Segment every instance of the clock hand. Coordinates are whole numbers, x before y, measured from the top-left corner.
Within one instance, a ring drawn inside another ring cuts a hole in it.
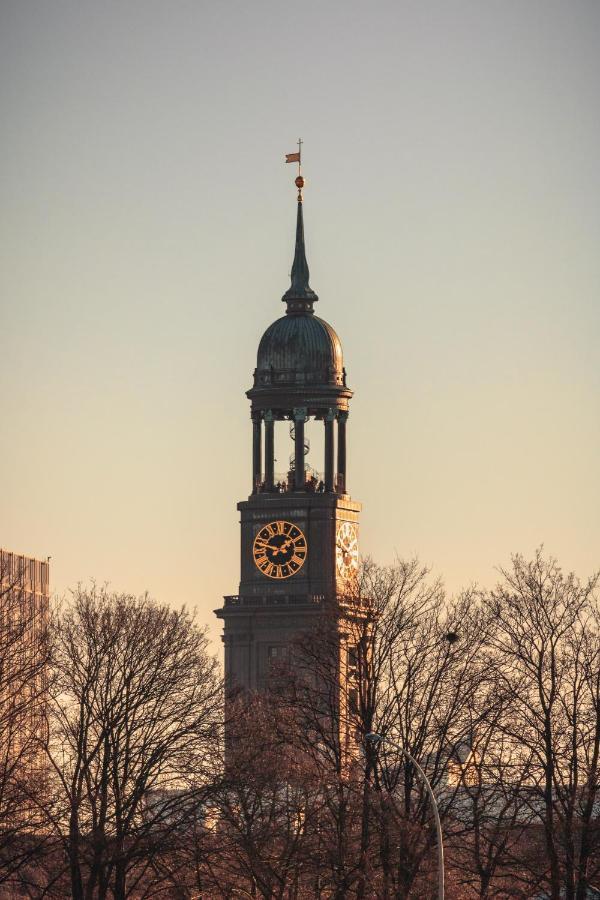
[[[287,540],[278,548],[274,548],[273,551],[274,556],[276,554],[280,555],[284,554],[284,553],[286,549],[292,542],[291,540]]]

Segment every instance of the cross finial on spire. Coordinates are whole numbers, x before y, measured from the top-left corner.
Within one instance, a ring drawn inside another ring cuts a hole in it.
[[[305,183],[301,173],[301,150],[303,142],[300,137],[298,140],[298,152],[289,154],[286,154],[286,163],[294,162],[298,162],[298,175],[295,181],[296,186],[298,189],[298,202],[302,203],[302,189]]]

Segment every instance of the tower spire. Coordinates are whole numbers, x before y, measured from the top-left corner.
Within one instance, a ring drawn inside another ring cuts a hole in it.
[[[294,182],[298,190],[297,201],[297,214],[295,251],[291,274],[291,286],[282,297],[282,301],[287,302],[287,314],[313,313],[312,304],[319,299],[316,294],[309,286],[309,268],[306,258],[303,216],[303,201],[302,190],[305,184],[305,180],[301,174],[301,151],[302,141],[298,140],[299,153],[287,154],[285,162],[298,162],[299,173]]]

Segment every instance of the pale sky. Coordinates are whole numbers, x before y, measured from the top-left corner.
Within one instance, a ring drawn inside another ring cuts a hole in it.
[[[282,313],[293,252],[295,169],[282,161],[303,137],[307,250],[318,311],[341,335],[350,386],[355,390],[348,430],[350,492],[363,503],[361,549],[383,562],[417,553],[454,592],[474,581],[488,586],[515,550],[530,556],[539,543],[584,577],[600,564],[600,4],[595,0],[471,2],[241,2],[0,0],[0,380],[2,395],[0,546],[51,560],[52,587],[59,594],[92,577],[120,589],[196,607],[218,636],[212,610],[239,585],[238,501],[250,490],[251,431],[247,399],[260,335]]]

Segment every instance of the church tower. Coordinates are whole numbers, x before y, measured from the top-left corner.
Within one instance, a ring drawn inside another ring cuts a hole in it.
[[[290,286],[282,298],[287,312],[267,328],[259,343],[253,387],[246,392],[251,404],[252,429],[252,493],[238,504],[241,528],[241,576],[237,595],[224,597],[224,606],[215,613],[224,622],[225,673],[228,686],[251,690],[265,688],[273,662],[287,659],[294,640],[317,625],[319,616],[332,611],[343,621],[344,596],[358,570],[358,521],[361,505],[350,498],[347,480],[347,419],[352,392],[347,384],[340,340],[331,325],[313,313],[318,297],[309,285],[309,272],[305,249],[302,190],[305,181],[299,173],[295,183],[298,190],[295,251]],[[307,465],[306,423],[312,419],[322,423],[324,452],[315,470]],[[338,663],[341,678],[347,666],[348,651],[341,628]],[[285,472],[275,471],[276,452],[279,459],[285,459]],[[276,423],[279,440],[283,431],[286,446],[275,446]]]

